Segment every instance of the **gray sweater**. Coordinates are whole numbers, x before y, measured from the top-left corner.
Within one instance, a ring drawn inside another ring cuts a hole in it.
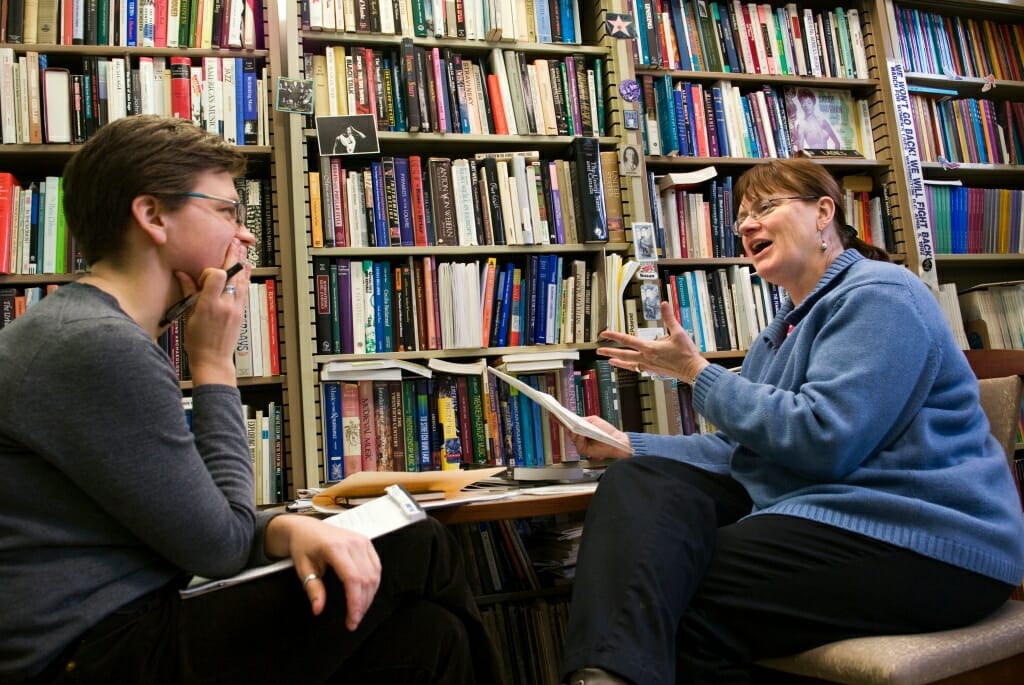
[[[269,517],[257,516],[254,505],[254,485],[238,389],[212,384],[194,389],[193,434],[186,423],[178,380],[166,354],[119,306],[114,298],[89,285],[74,283],[60,288],[0,332],[0,537],[0,680],[17,679],[41,669],[82,633],[118,607],[164,585],[183,572],[210,577],[228,576],[248,565],[264,563],[262,534]]]

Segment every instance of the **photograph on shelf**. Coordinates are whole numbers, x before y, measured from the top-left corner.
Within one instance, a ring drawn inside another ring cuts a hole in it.
[[[366,154],[379,154],[380,148],[375,118],[372,114],[319,117],[315,118],[320,155],[325,156],[359,155]]]
[[[314,85],[312,79],[298,79],[279,77],[277,81],[275,105],[276,110],[284,113],[312,114],[314,110]]]
[[[851,93],[843,90],[802,87],[797,88],[787,87],[784,92],[786,111],[794,149],[853,150],[861,150],[857,105]]]
[[[640,287],[643,315],[644,321],[656,321],[660,319],[660,305],[661,301],[659,284],[655,283],[643,283]]]
[[[621,156],[619,172],[621,176],[636,176],[640,175],[640,171],[641,153],[639,147],[635,145],[623,145],[621,148]]]
[[[658,258],[653,224],[649,222],[634,222],[632,226],[632,232],[635,258],[639,262],[656,262]]]

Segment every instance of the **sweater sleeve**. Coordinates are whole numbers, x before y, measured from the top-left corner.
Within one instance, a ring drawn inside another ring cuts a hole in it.
[[[657,435],[645,433],[628,433],[635,457],[656,456],[684,462],[711,472],[725,474],[729,473],[729,462],[734,446],[720,433],[693,435]]]
[[[186,425],[177,379],[163,351],[136,326],[115,320],[67,324],[51,348],[56,352],[41,351],[21,382],[46,384],[52,396],[60,399],[61,431],[38,430],[53,418],[52,407],[23,406],[22,425],[27,428],[25,439],[66,478],[89,497],[93,505],[82,511],[84,529],[122,530],[124,545],[144,544],[184,572],[210,577],[232,575],[250,561],[262,559],[262,550],[254,550],[254,540],[262,540],[257,529],[252,471],[238,389],[227,386],[201,386],[194,389],[193,434]],[[77,350],[73,357],[61,351]],[[38,394],[25,390],[26,398]]]

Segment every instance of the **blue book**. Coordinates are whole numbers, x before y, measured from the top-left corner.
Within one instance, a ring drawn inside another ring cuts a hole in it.
[[[235,117],[236,145],[243,145],[247,144],[245,137],[245,89],[246,87],[244,69],[244,59],[240,58],[234,58],[235,64]]]
[[[390,245],[383,173],[383,165],[379,160],[370,164],[371,172],[373,199],[373,233],[376,247],[386,247]]]
[[[414,246],[415,242],[411,198],[412,193],[409,166],[409,161],[407,157],[394,157],[394,164],[397,194],[401,243],[402,247]]]
[[[242,102],[242,124],[240,140],[244,140],[247,145],[254,145],[258,142],[259,126],[259,93],[257,89],[259,81],[256,72],[256,59],[252,57],[242,57],[242,98],[238,101]]]
[[[575,0],[559,0],[559,8],[561,19],[562,34],[564,43],[576,43],[580,42],[579,38],[576,34],[576,25],[577,23],[576,10],[577,5]]]
[[[547,286],[550,280],[552,265],[548,255],[541,255],[539,259],[536,295],[536,307],[533,339],[528,341],[529,344],[544,344],[546,340],[547,324],[548,290]]]
[[[953,254],[967,254],[968,200],[968,189],[963,186],[952,186],[950,196],[951,230],[951,246]]]
[[[678,304],[678,311],[680,323],[684,330],[696,341],[692,307],[689,294],[689,287],[688,278],[684,272],[683,274],[679,274],[675,277],[676,297]]]
[[[330,381],[322,383],[323,393],[323,423],[326,477],[327,481],[341,481],[344,477],[344,466],[343,443],[341,429],[341,393],[340,382]]]
[[[750,157],[759,159],[762,155],[757,140],[756,129],[750,108],[751,104],[749,98],[744,96],[740,98],[742,105],[745,126],[744,139],[747,141],[750,148]]]
[[[675,108],[675,97],[672,78],[670,74],[664,74],[654,80],[656,108],[662,149],[662,155],[669,156],[681,154],[681,146],[677,124],[677,114]]]
[[[549,330],[548,342],[552,344],[558,344],[561,340],[561,326],[562,318],[561,314],[563,306],[563,287],[562,289],[564,262],[562,256],[557,256],[552,274],[552,280],[554,300],[553,308],[549,306],[549,309],[553,309],[553,330]]]
[[[416,408],[418,443],[418,470],[423,471],[432,470],[431,449],[430,411],[429,406],[430,393],[427,379],[417,379],[416,384]]]
[[[636,34],[634,41],[636,47],[635,54],[638,59],[638,63],[644,65],[650,65],[651,63],[647,41],[645,10],[643,0],[634,0],[633,5],[634,23],[634,27]]]
[[[679,154],[682,156],[688,156],[695,155],[695,151],[691,147],[690,131],[691,129],[688,114],[688,93],[685,87],[673,88],[672,94],[673,96],[675,123],[676,134],[678,141]]]
[[[717,137],[719,156],[724,157],[731,156],[728,133],[726,122],[724,103],[721,87],[717,86],[711,86],[711,95],[713,115]]]
[[[522,346],[534,344],[536,327],[537,311],[537,297],[539,262],[539,255],[530,254],[526,263],[526,267],[521,280],[521,296],[525,304],[523,323],[523,330],[520,337]]]
[[[378,261],[374,263],[375,303],[379,303],[379,310],[376,317],[377,331],[377,352],[392,352],[396,350],[394,338],[392,273],[389,262]]]
[[[138,7],[137,0],[126,0],[125,6],[126,12],[126,47],[136,47],[138,44],[138,20],[137,13]]]
[[[708,341],[711,331],[706,331],[703,325],[703,319],[701,314],[703,306],[708,306],[708,303],[702,302],[697,285],[697,277],[695,272],[691,271],[685,273],[687,280],[687,286],[690,297],[690,302],[694,331],[694,340],[696,345],[704,352],[708,351]]]
[[[505,285],[507,277],[506,269],[503,266],[497,269],[495,288],[495,299],[493,306],[491,325],[491,329],[489,333],[489,340],[483,342],[488,346],[503,346],[507,344],[507,330],[506,332],[505,342],[502,342],[502,329],[501,322],[503,310],[509,307],[511,301],[504,297]]]
[[[538,43],[549,43],[553,42],[551,26],[550,7],[546,1],[535,3],[535,30]],[[483,15],[490,15],[487,11]]]
[[[523,436],[522,399],[518,390],[513,387],[508,387],[507,391],[508,397],[507,403],[509,416],[509,425],[511,434],[512,448],[512,457],[516,466],[526,466],[524,440]]]
[[[737,48],[735,44],[731,17],[728,8],[720,6],[719,2],[711,2],[711,9],[712,15],[718,28],[719,33],[725,58],[724,71],[729,72],[741,72],[742,70]]]
[[[676,65],[667,65],[671,68],[690,71],[693,68],[687,38],[688,34],[683,13],[683,6],[684,4],[682,0],[677,0],[669,3],[670,7],[670,18],[673,31],[679,54],[679,63]]]
[[[535,425],[533,408],[536,404],[526,395],[517,391],[519,423],[520,427],[519,436],[522,447],[522,456],[523,465],[530,467],[537,465],[537,444],[535,440]],[[520,378],[526,383],[528,377]]]
[[[514,263],[510,261],[503,266],[500,278],[501,282],[500,296],[501,302],[498,333],[498,346],[503,347],[507,346],[509,342],[511,315],[512,292]]]

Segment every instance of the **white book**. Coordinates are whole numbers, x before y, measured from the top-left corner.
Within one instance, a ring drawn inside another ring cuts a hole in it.
[[[818,38],[818,30],[813,11],[807,7],[803,11],[803,17],[804,31],[803,36],[807,46],[807,51],[810,62],[810,74],[816,77],[822,77],[821,59],[820,61],[821,49]]]
[[[59,68],[48,68],[43,71],[42,80],[42,96],[44,104],[44,140],[49,143],[70,143],[72,138],[70,94],[70,74],[67,69]]]
[[[60,178],[56,176],[47,176],[45,180],[45,215],[42,229],[43,233],[43,245],[40,257],[42,266],[41,270],[37,269],[38,273],[52,274],[56,272],[58,222],[60,207],[60,195],[59,190]]]
[[[230,2],[228,30],[228,34],[226,38],[227,47],[232,48],[241,48],[245,46],[245,26],[246,4],[245,0],[225,0],[225,2]],[[222,41],[226,40],[222,37]]]
[[[205,86],[205,80],[203,67],[194,65],[190,67],[190,89],[191,95],[192,117],[193,123],[199,127],[204,127],[203,118],[203,101]]]
[[[176,0],[168,0],[167,6],[168,10],[166,47],[171,48],[175,48],[179,47],[179,40],[178,40],[180,21],[180,3]]]
[[[259,324],[259,310],[261,298],[259,294],[259,284],[253,283],[249,287],[248,315],[250,326],[250,344],[252,364],[252,375],[258,377],[266,376],[263,364],[263,333]]]
[[[18,130],[19,143],[30,143],[30,126],[27,75],[28,68],[27,64],[27,60],[25,56],[20,56],[16,67],[16,93],[15,102],[17,110]]]
[[[480,102],[481,92],[479,86],[478,77],[479,73],[477,65],[469,61],[463,62],[463,71],[465,83],[466,97],[466,102],[470,127],[470,133],[476,134],[487,133],[484,127],[480,113]]]
[[[376,337],[376,316],[375,301],[376,295],[374,287],[374,282],[372,264],[369,260],[364,260],[362,274],[363,280],[363,296],[364,300],[363,319],[365,350],[368,354],[378,352],[379,342]],[[357,326],[359,319],[353,319],[353,328]]]
[[[31,259],[31,208],[33,197],[38,195],[37,185],[33,183],[23,192],[22,217],[19,235],[20,239],[16,241],[19,246],[19,259],[13,263],[17,264],[17,273],[30,274],[35,274],[35,266]]]
[[[0,103],[4,103],[0,110],[0,126],[2,126],[2,143],[7,144],[17,144],[16,118],[14,108],[8,105],[14,102],[15,97],[14,93],[15,89],[14,66],[16,59],[13,49],[8,47],[0,47]]]
[[[309,0],[308,7],[310,28],[325,28],[324,13],[324,0]]]
[[[220,108],[222,100],[220,95],[221,75],[221,69],[220,58],[214,57],[203,57],[202,61],[203,77],[204,81],[202,97],[202,117],[205,130],[216,135],[221,135],[222,129],[221,112]]]
[[[154,69],[153,58],[150,56],[141,56],[138,58],[139,70],[140,98],[141,110],[142,114],[157,114],[155,107],[154,84]]]
[[[268,112],[268,97],[266,85],[268,81],[268,72],[266,66],[261,69],[261,78],[257,80],[257,109],[258,113],[257,126],[257,144],[265,146],[270,146],[269,122],[267,118]]]
[[[343,23],[335,22],[339,29],[343,26],[346,32],[355,32],[357,27],[356,14],[356,7],[355,9],[356,0],[346,0],[341,3],[336,3],[336,11],[339,4],[342,9],[344,18]]]
[[[539,132],[546,135],[557,135],[558,131],[553,98],[551,95],[553,87],[551,81],[548,60],[544,59],[536,59],[533,64],[537,85],[537,92],[542,94],[540,110],[535,110],[535,114],[540,113],[538,124]],[[543,126],[539,125],[543,121]]]
[[[238,340],[235,347],[234,360],[237,377],[250,377],[254,376],[251,334],[252,325],[250,313],[250,307],[247,306],[244,312]]]
[[[336,19],[337,15],[336,8],[336,4],[345,0],[321,0],[322,9],[321,18],[321,28],[326,31],[332,31],[336,30]]]
[[[167,65],[167,58],[162,56],[153,56],[153,106],[156,113],[161,116],[171,116],[170,99],[170,90],[169,71]]]
[[[360,354],[366,352],[366,333],[364,324],[365,320],[365,281],[362,260],[352,258],[350,268],[350,299],[353,339],[353,353]]]
[[[434,37],[441,38],[445,36],[446,32],[446,26],[444,18],[446,13],[445,6],[445,0],[429,0],[432,6],[433,28],[433,33]]]
[[[522,245],[521,228],[518,222],[518,201],[514,194],[514,180],[509,175],[508,162],[498,161],[496,165],[497,169],[498,185],[502,215],[502,219],[504,227],[506,244],[511,245]]]
[[[223,96],[221,117],[223,122],[223,137],[228,143],[236,145],[240,143],[237,122],[237,114],[236,79],[241,75],[236,72],[237,61],[233,58],[229,57],[221,59]]]
[[[107,86],[108,100],[108,120],[112,121],[127,116],[126,81],[126,67],[125,58],[119,58],[115,57],[110,60],[108,71],[108,82]]]
[[[489,65],[493,74],[497,77],[499,89],[509,135],[518,135],[517,118],[513,106],[509,80],[504,57],[500,49],[494,47],[489,54]]]
[[[856,104],[858,110],[860,142],[860,150],[866,159],[872,160],[876,159],[876,155],[874,143],[872,126],[869,106],[867,100],[863,99],[857,99]]]
[[[328,112],[330,116],[336,116],[340,114],[338,103],[337,77],[338,73],[338,62],[336,52],[337,48],[333,46],[328,46],[325,53],[326,75],[328,98]]]
[[[664,227],[664,241],[665,257],[670,258],[678,258],[682,257],[679,242],[679,225],[677,209],[677,194],[674,189],[670,188],[661,192],[656,208],[651,208],[656,210],[660,225]]]
[[[269,327],[269,318],[266,282],[261,282],[256,285],[258,304],[258,324],[255,328],[259,331],[262,376],[271,376],[271,351]]]
[[[380,33],[386,35],[395,35],[394,9],[391,0],[383,0],[378,3],[379,13]]]
[[[810,74],[809,68],[804,50],[804,32],[802,20],[800,16],[800,12],[795,3],[787,3],[784,9],[787,15],[787,19],[790,23],[790,33],[793,42],[792,46],[795,59],[795,73],[802,76]],[[794,32],[793,25],[796,21],[799,33]]]
[[[452,163],[452,189],[455,202],[455,211],[459,245],[464,246],[473,246],[478,245],[476,230],[473,197],[474,189],[468,159],[455,159]]]
[[[521,236],[520,244],[532,245],[537,243],[535,235],[530,202],[532,187],[528,183],[526,161],[524,157],[516,155],[510,161],[512,179],[515,183],[516,202],[514,206],[518,213]]]

